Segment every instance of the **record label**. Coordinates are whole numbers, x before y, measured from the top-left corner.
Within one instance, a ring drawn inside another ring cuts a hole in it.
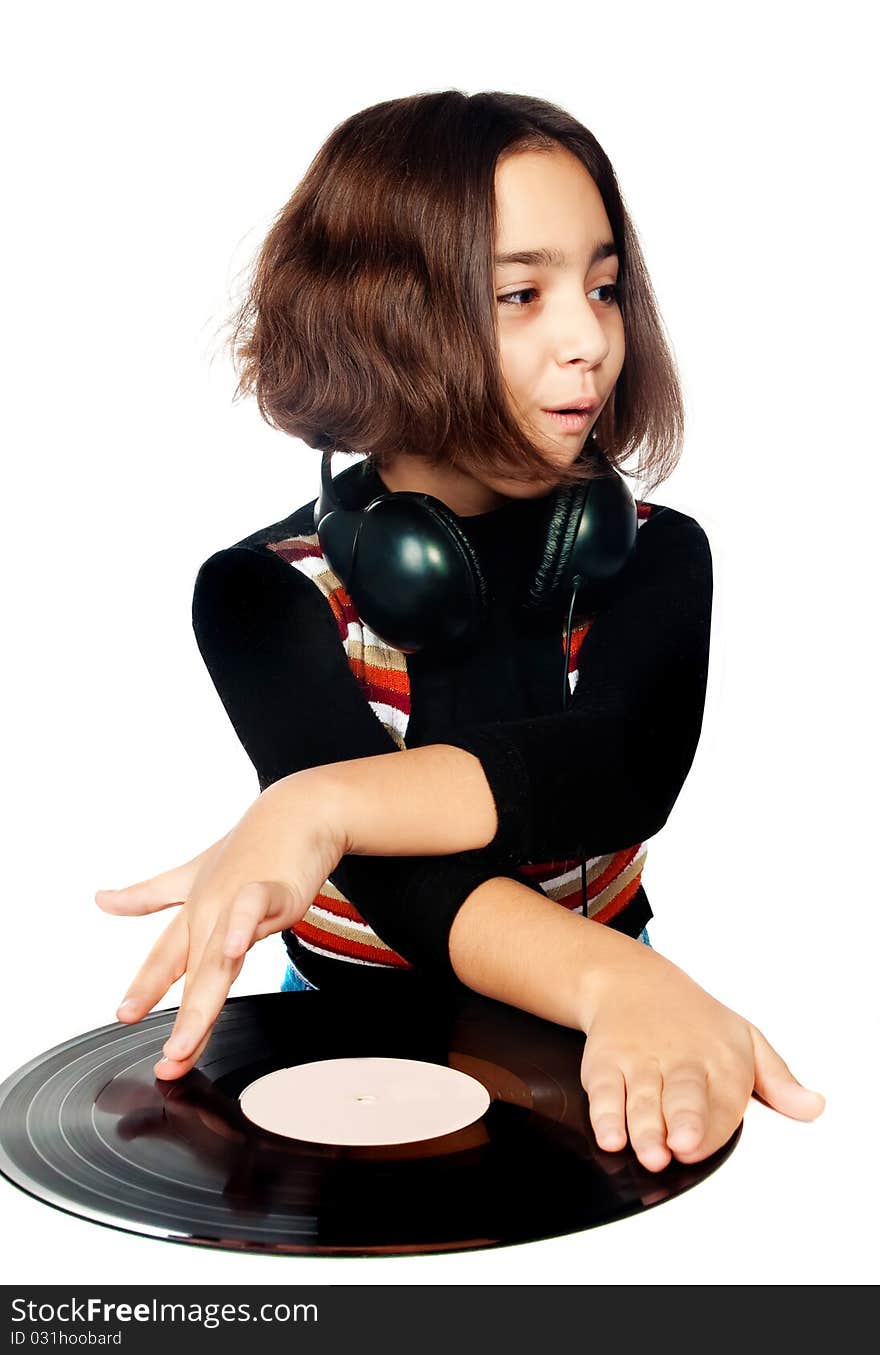
[[[244,1089],[239,1099],[244,1115],[264,1129],[296,1139],[336,1145],[397,1144],[435,1138],[470,1124],[488,1109],[492,1099],[485,1087],[474,1078],[450,1068],[409,1059],[351,1058],[324,1060],[288,1068],[264,1075]]]

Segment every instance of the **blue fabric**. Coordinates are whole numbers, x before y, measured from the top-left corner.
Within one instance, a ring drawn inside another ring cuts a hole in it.
[[[282,982],[280,991],[317,990],[317,987],[306,980],[288,959],[286,971]]]
[[[287,967],[283,979],[280,990],[284,992],[310,990],[317,991],[317,986],[305,979],[305,978],[288,959]],[[645,927],[637,938],[646,945],[651,946],[647,930]]]

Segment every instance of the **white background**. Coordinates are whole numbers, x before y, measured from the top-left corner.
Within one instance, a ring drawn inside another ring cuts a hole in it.
[[[316,454],[263,425],[252,402],[232,405],[235,376],[222,348],[223,328],[259,242],[325,137],[340,120],[376,101],[437,88],[500,89],[551,98],[585,122],[609,153],[636,225],[683,378],[689,420],[681,466],[652,496],[699,518],[712,542],[716,590],[709,692],[700,751],[667,827],[650,843],[645,882],[656,914],[651,939],[711,992],[761,1027],[801,1080],[827,1095],[826,1114],[812,1125],[791,1122],[752,1101],[735,1155],[701,1187],[645,1215],[576,1236],[481,1253],[389,1259],[260,1258],[172,1245],[113,1231],[48,1208],[0,1180],[10,1282],[416,1283],[849,1283],[876,1280],[871,1241],[877,1204],[876,909],[871,802],[877,756],[874,698],[876,422],[877,227],[865,4],[609,5],[333,6],[151,2],[150,6],[28,4],[7,20],[4,80],[4,526],[5,900],[0,988],[3,1078],[42,1050],[108,1021],[167,915],[115,920],[95,908],[94,890],[130,883],[189,858],[232,826],[257,793],[256,776],[219,702],[190,632],[191,587],[203,558],[315,496]],[[280,938],[269,938],[251,953],[232,994],[277,989],[285,965]]]

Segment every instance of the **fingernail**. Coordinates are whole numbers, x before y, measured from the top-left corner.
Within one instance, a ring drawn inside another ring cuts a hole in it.
[[[246,939],[242,933],[234,933],[227,937],[225,949],[226,954],[230,956],[237,955],[241,949],[245,946]]]
[[[137,1004],[135,999],[131,998],[126,998],[121,1003],[117,1009],[117,1015],[126,1014],[134,1010]]]
[[[177,1033],[170,1037],[163,1046],[163,1053],[171,1058],[179,1058],[184,1056],[188,1052],[190,1045],[190,1041],[188,1037],[181,1033]]]
[[[670,1147],[674,1144],[684,1145],[698,1142],[702,1136],[700,1129],[693,1125],[689,1125],[685,1124],[674,1127],[667,1136],[667,1143]]]

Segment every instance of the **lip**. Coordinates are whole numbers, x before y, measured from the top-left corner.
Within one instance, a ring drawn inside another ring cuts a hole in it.
[[[582,397],[567,401],[561,402],[559,406],[545,408],[545,412],[552,413],[558,413],[561,409],[570,410],[577,410],[581,412],[592,413],[598,408],[601,402],[598,397]]]
[[[581,434],[587,428],[593,418],[593,411],[597,406],[592,409],[585,407],[576,412],[563,414],[553,410],[543,411],[551,418],[556,429],[563,433]]]

